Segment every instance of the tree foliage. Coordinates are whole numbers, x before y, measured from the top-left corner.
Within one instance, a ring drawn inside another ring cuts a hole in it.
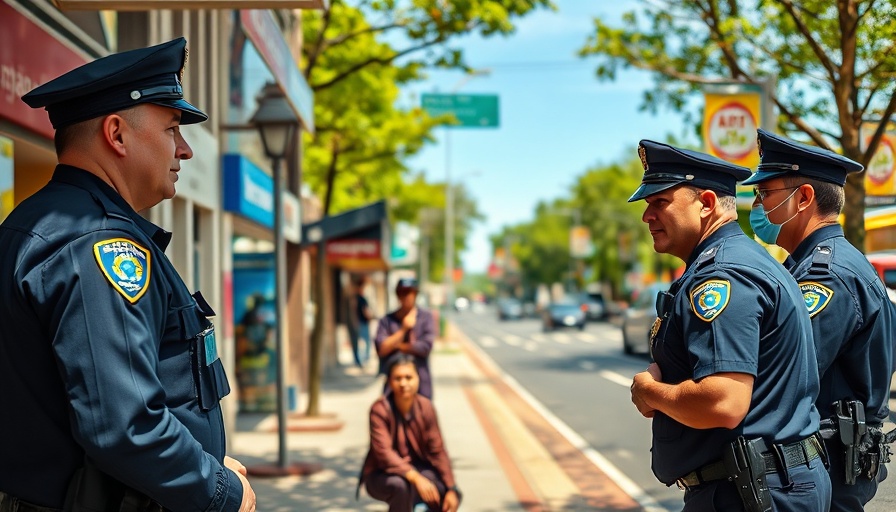
[[[597,77],[612,81],[623,67],[652,71],[657,86],[644,94],[644,108],[653,109],[662,104],[683,110],[688,98],[699,92],[703,85],[725,80],[756,84],[774,78],[778,84],[771,98],[778,111],[776,125],[783,134],[841,152],[846,156],[867,165],[876,150],[886,123],[872,134],[859,134],[863,120],[889,120],[896,108],[896,88],[893,78],[896,67],[896,26],[892,22],[896,8],[893,0],[810,0],[799,2],[788,0],[696,0],[678,1],[644,0],[640,8],[624,14],[623,27],[613,27],[595,18],[595,30],[581,50],[581,56],[598,56]],[[847,201],[845,210],[847,238],[859,247],[864,247],[864,174],[850,174],[846,185]]]
[[[303,179],[323,200],[325,216],[385,198],[389,199],[393,217],[397,220],[419,221],[420,213],[445,202],[444,187],[427,183],[421,176],[411,174],[405,160],[432,140],[431,130],[446,119],[432,119],[418,106],[403,107],[397,104],[400,87],[423,78],[423,69],[432,66],[467,69],[461,51],[449,44],[459,36],[474,33],[485,36],[513,32],[513,20],[537,8],[550,6],[549,0],[330,0],[321,11],[307,10],[302,13],[302,70],[315,95],[314,109],[316,134],[304,134]],[[311,342],[308,415],[318,415],[324,318],[326,303],[322,300],[324,273],[318,272],[315,290],[318,305],[316,327]],[[468,223],[478,214],[474,204],[465,210],[469,215],[459,217],[455,254],[464,247]],[[473,203],[468,195],[460,198]],[[442,257],[432,256],[438,262]]]

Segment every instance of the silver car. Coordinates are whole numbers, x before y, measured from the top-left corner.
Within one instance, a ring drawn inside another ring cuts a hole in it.
[[[669,283],[658,283],[650,286],[640,291],[631,305],[624,312],[622,320],[623,349],[626,354],[650,354],[650,332],[657,317],[656,304],[657,293],[668,290]]]

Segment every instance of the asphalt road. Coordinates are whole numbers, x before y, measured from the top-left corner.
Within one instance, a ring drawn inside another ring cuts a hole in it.
[[[589,323],[584,331],[573,329],[543,333],[538,319],[499,321],[494,311],[486,309],[478,312],[467,311],[455,314],[454,319],[463,332],[505,372],[549,411],[578,435],[646,493],[652,500],[652,510],[681,510],[683,493],[675,487],[669,488],[657,481],[650,470],[650,420],[643,418],[630,402],[629,388],[632,375],[647,367],[647,357],[623,355],[621,333],[617,326],[604,322]],[[890,512],[896,509],[896,477],[892,477],[881,486],[875,499],[865,507],[867,512]],[[891,400],[891,410],[895,409],[896,401]]]

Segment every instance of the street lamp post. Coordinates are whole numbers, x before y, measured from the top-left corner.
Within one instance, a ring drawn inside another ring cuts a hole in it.
[[[451,126],[445,125],[445,146],[446,150],[445,163],[446,185],[445,228],[445,276],[444,274],[446,305],[445,313],[447,317],[453,304],[455,291],[454,284],[454,197],[451,175]],[[488,76],[492,71],[487,68],[471,71],[452,88],[452,93],[456,92],[471,79],[478,76]]]
[[[274,181],[275,285],[274,291],[277,316],[277,326],[275,330],[276,389],[278,436],[279,449],[278,454],[278,466],[273,473],[280,474],[296,474],[288,468],[286,440],[286,412],[284,390],[284,373],[283,341],[286,316],[285,297],[285,241],[283,227],[282,191],[285,181],[282,174],[281,164],[284,157],[292,152],[299,121],[279,86],[273,83],[267,83],[262,90],[258,108],[250,121],[259,131],[265,155],[270,159]],[[263,474],[264,470],[252,473]]]

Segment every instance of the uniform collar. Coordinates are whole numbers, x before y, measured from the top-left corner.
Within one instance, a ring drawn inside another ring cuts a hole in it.
[[[736,221],[731,221],[721,226],[712,233],[704,240],[698,244],[696,248],[692,252],[687,261],[685,266],[690,267],[693,263],[705,250],[719,242],[722,239],[744,233]]]
[[[827,226],[821,227],[810,234],[801,242],[797,246],[792,255],[793,259],[797,262],[799,262],[810,256],[816,246],[824,240],[836,237],[844,237],[843,228],[838,224],[834,224]]]
[[[116,190],[97,176],[83,169],[63,164],[58,164],[52,176],[52,181],[64,183],[81,188],[89,192],[101,203],[108,213],[117,214],[133,221],[163,252],[172,238],[172,234],[157,226],[140,215],[124,200]]]

